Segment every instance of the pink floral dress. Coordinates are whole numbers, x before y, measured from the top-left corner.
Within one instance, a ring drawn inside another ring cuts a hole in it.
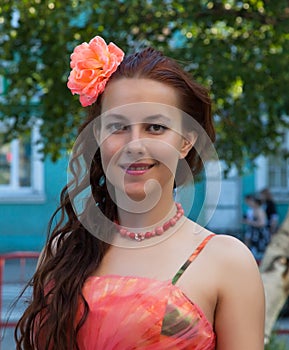
[[[203,241],[182,267],[171,281],[163,281],[147,278],[115,275],[99,276],[91,276],[86,282],[83,289],[83,294],[89,305],[88,317],[78,333],[78,345],[81,350],[131,350],[135,349],[156,350],[215,350],[215,334],[212,326],[200,308],[186,297],[182,291],[175,284],[185,270],[201,251],[213,235],[210,235]],[[77,316],[76,321],[80,319],[83,311],[80,306]]]

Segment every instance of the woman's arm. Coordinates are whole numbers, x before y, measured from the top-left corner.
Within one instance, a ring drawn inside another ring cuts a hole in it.
[[[264,210],[260,208],[261,209],[256,209],[254,212],[254,220],[246,220],[246,223],[254,227],[265,227],[266,225],[266,214]]]
[[[227,236],[221,236],[218,240],[220,254],[217,258],[220,263],[219,275],[220,287],[215,317],[215,328],[217,335],[217,350],[264,350],[264,329],[265,307],[263,286],[257,265],[252,255],[245,245],[235,238]]]

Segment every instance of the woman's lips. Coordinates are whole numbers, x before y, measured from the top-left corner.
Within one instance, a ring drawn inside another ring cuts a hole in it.
[[[126,173],[126,174],[133,175],[142,175],[144,174],[152,168],[155,164],[139,163],[133,163],[131,164],[127,164],[121,165],[122,169],[124,169]]]

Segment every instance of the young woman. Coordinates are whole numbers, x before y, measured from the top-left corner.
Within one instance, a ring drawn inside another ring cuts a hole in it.
[[[269,189],[268,188],[264,188],[264,189],[260,191],[260,198],[264,207],[265,213],[266,211],[267,221],[267,226],[269,230],[270,235],[272,235],[277,232],[278,226],[278,215],[277,211],[276,206],[271,193]]]
[[[249,248],[254,256],[256,260],[261,261],[265,252],[266,248],[270,241],[270,234],[267,225],[266,217],[266,213],[262,206],[262,202],[258,198],[253,195],[247,195],[245,198],[245,202],[250,209],[251,214],[244,218],[244,223],[248,226],[245,235],[245,243]]]
[[[237,239],[223,235],[215,235],[184,216],[181,204],[174,202],[174,188],[189,179],[188,169],[194,176],[201,170],[203,160],[214,137],[211,112],[211,104],[207,91],[189,77],[177,63],[151,48],[127,56],[111,42],[108,47],[102,38],[96,37],[88,43],[77,46],[71,58],[71,72],[68,85],[72,92],[79,94],[83,106],[91,105],[88,118],[81,127],[70,163],[71,181],[61,194],[61,205],[55,215],[60,213],[58,223],[51,233],[33,280],[34,294],[31,302],[18,324],[16,331],[17,349],[81,349],[118,350],[139,349],[252,350],[263,349],[264,305],[263,290],[256,262],[247,248]]]

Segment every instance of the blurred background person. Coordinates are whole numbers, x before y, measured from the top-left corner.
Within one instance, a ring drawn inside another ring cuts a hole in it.
[[[267,218],[267,226],[269,231],[271,235],[275,233],[276,233],[278,226],[278,222],[279,218],[277,213],[276,206],[271,193],[269,189],[268,188],[264,188],[260,193],[260,198],[262,202]]]
[[[265,210],[263,209],[261,200],[254,195],[250,194],[245,196],[245,202],[248,208],[246,213],[243,217],[243,222],[246,226],[245,237],[244,241],[253,254],[256,260],[259,261],[263,258],[263,255],[270,240],[270,235],[267,226],[267,219]]]

